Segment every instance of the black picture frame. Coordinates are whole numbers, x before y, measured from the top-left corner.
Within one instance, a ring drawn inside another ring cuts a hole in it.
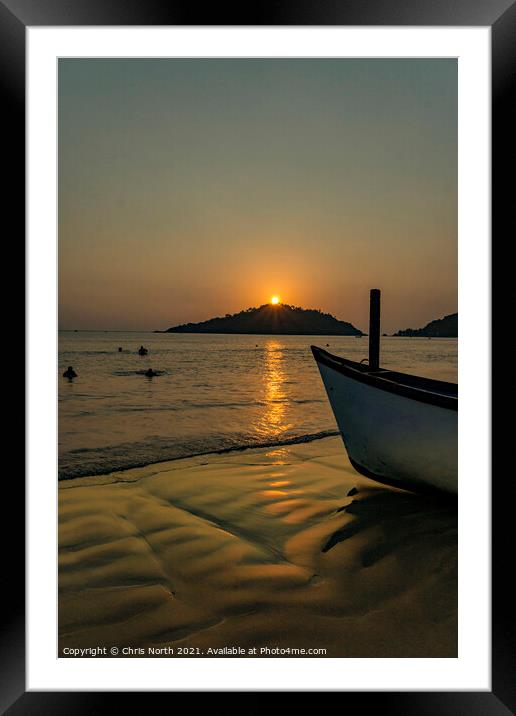
[[[25,208],[25,39],[28,26],[123,25],[235,25],[490,26],[492,42],[492,258],[496,274],[492,290],[492,322],[493,336],[492,371],[493,415],[510,415],[514,378],[507,379],[507,345],[510,272],[508,253],[513,226],[514,150],[515,103],[510,84],[516,73],[516,4],[510,0],[310,0],[291,3],[286,0],[236,7],[219,3],[204,7],[192,3],[151,0],[0,0],[0,84],[4,150],[9,156],[4,165],[4,221],[10,218],[11,260],[21,267],[24,260]],[[370,707],[386,714],[425,716],[431,714],[501,715],[516,713],[516,667],[514,655],[514,598],[506,573],[511,570],[512,502],[507,495],[512,486],[509,431],[513,421],[501,417],[492,433],[493,477],[492,506],[492,692],[348,692],[342,695],[342,708]],[[123,693],[25,692],[25,593],[24,484],[19,470],[9,476],[8,506],[3,506],[17,525],[16,538],[4,557],[4,578],[9,587],[2,590],[4,605],[0,618],[0,712],[15,716],[22,714],[98,714],[118,706]],[[242,710],[254,713],[263,708],[263,693],[247,698],[245,693],[235,695]],[[20,335],[20,317],[7,310],[7,336]],[[148,693],[128,693],[133,708],[148,707]],[[14,433],[24,434],[21,413],[9,419]],[[220,695],[210,694],[210,709],[222,710]],[[171,702],[178,694],[161,694]],[[23,405],[18,390],[15,403]]]

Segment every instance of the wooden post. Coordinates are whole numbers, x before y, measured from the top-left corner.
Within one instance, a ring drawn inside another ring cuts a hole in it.
[[[369,366],[370,370],[379,370],[380,339],[380,297],[381,293],[379,289],[371,289],[370,294],[370,311],[369,334]]]

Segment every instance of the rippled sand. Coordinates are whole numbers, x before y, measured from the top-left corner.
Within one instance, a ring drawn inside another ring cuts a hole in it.
[[[306,444],[173,461],[101,477],[72,480],[59,484],[59,648],[107,647],[192,646],[203,650],[228,646],[255,647],[260,647],[324,648],[328,657],[452,657],[457,655],[457,525],[455,505],[384,487],[358,475],[349,464],[340,438],[329,438]],[[346,494],[355,486],[357,494]]]

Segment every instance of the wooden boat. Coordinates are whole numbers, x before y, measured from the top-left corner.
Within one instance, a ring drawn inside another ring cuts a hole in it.
[[[372,296],[371,307],[369,364],[359,363],[334,355],[316,346],[312,348],[328,397],[352,465],[358,472],[377,481],[417,491],[443,491],[457,494],[457,433],[458,385],[379,368],[379,291]]]

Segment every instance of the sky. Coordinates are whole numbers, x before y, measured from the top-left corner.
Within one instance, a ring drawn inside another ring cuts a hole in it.
[[[153,330],[233,312],[267,303],[273,294],[291,305],[320,309],[367,331],[369,288],[382,289],[382,332],[419,326],[457,310],[457,62],[453,59],[237,59],[60,59],[58,70],[59,327],[63,329]]]

